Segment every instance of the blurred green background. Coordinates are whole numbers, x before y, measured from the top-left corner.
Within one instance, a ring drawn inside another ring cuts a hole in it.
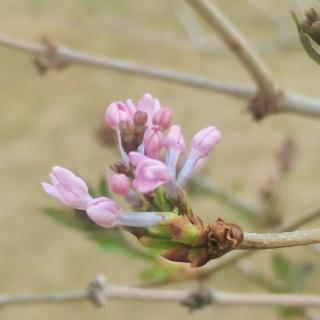
[[[106,104],[112,101],[131,97],[136,102],[144,92],[149,92],[174,109],[174,122],[182,124],[187,139],[203,126],[214,125],[222,131],[223,139],[208,163],[207,176],[227,189],[240,188],[241,195],[256,197],[257,186],[274,168],[274,152],[288,134],[296,140],[299,153],[294,170],[281,186],[282,207],[287,219],[301,215],[320,206],[319,190],[320,168],[319,136],[320,132],[319,120],[286,114],[267,117],[263,122],[253,122],[245,109],[246,103],[222,95],[128,75],[74,66],[59,72],[52,71],[43,76],[36,73],[30,57],[0,46],[0,141],[1,151],[0,174],[1,205],[0,224],[0,292],[11,294],[84,288],[96,274],[104,273],[111,282],[124,284],[137,283],[137,274],[147,267],[145,262],[122,255],[104,252],[78,232],[54,223],[40,212],[41,207],[56,204],[41,191],[40,182],[46,180],[50,168],[58,163],[77,172],[90,183],[95,183],[117,157],[113,151],[98,144],[93,131],[101,122]],[[179,17],[179,13],[193,14],[183,2],[135,0],[0,0],[1,32],[27,40],[37,41],[44,35],[55,41],[77,49],[120,59],[202,75],[217,80],[250,83],[250,79],[243,68],[223,46],[211,31],[197,20],[210,48],[195,48]],[[254,41],[272,69],[277,80],[286,87],[308,95],[319,96],[320,69],[307,56],[300,45],[288,12],[294,7],[292,1],[261,1],[271,16],[269,17],[249,1],[219,0],[219,4],[249,38]],[[259,319],[277,319],[280,312],[274,308],[224,307],[208,307],[193,314],[179,305],[123,301],[109,301],[103,309],[97,309],[88,304],[31,305],[26,307],[12,307],[0,310],[0,319],[105,319],[113,317],[117,319],[161,319],[171,317],[177,319],[193,318],[210,319],[217,317],[244,319],[259,314]],[[245,291],[266,291],[242,275],[232,266],[212,277],[206,284],[221,290]],[[220,216],[238,222],[242,221],[237,213],[210,196],[197,196],[192,199],[193,209],[208,222]],[[280,249],[294,263],[312,261],[316,268],[303,290],[310,293],[319,293],[319,256],[307,248]],[[250,259],[255,268],[269,276],[271,272],[269,251],[264,251]],[[279,48],[279,29],[271,18],[275,17],[285,24],[291,43],[287,48]],[[192,287],[193,283],[181,284],[176,287]],[[211,53],[211,43],[219,49]]]

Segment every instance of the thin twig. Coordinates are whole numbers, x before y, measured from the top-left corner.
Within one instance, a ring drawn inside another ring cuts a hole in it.
[[[0,295],[0,307],[29,304],[46,303],[91,301],[96,305],[100,307],[104,305],[106,300],[112,299],[121,300],[141,300],[144,302],[150,301],[179,303],[193,309],[201,308],[207,305],[235,305],[266,306],[287,306],[320,307],[320,295],[280,294],[248,293],[236,293],[219,291],[212,289],[201,289],[196,291],[186,290],[174,290],[154,289],[124,286],[111,284],[105,282],[104,278],[99,275],[90,285],[88,290],[82,291],[60,292],[13,296],[7,295]]]
[[[195,186],[198,193],[199,191],[208,193],[213,196],[220,200],[227,205],[242,213],[248,214],[253,217],[259,217],[263,215],[263,207],[259,204],[248,200],[234,194],[223,189],[217,184],[207,179],[203,175],[198,177],[193,177],[190,182],[191,189],[195,184]]]
[[[233,24],[214,3],[204,0],[186,0],[221,37],[229,48],[241,62],[245,67],[254,80],[258,87],[259,91],[267,96],[272,96],[274,93],[276,85],[271,72],[267,66],[251,45]]]
[[[246,99],[254,94],[254,89],[248,86],[223,82],[209,80],[197,75],[189,75],[169,70],[143,65],[136,63],[120,60],[111,59],[104,57],[75,50],[59,45],[60,46],[55,45],[56,50],[55,55],[63,61],[75,64],[126,73],[139,75],[144,77],[153,78],[201,89],[220,92],[232,96],[239,98]],[[42,56],[49,59],[51,53],[46,45],[33,43],[24,41],[0,34],[0,46],[4,46],[13,49],[35,56]],[[319,116],[320,114],[320,101],[319,103]]]
[[[230,254],[226,255],[218,260],[215,261],[202,268],[198,275],[199,277],[206,278],[218,271],[225,268],[226,266],[231,265],[244,258],[249,256],[253,254],[258,251],[250,250],[240,252],[231,252]],[[320,216],[320,209],[318,209],[294,220],[285,224],[282,226],[273,230],[275,232],[287,232],[292,231],[299,227],[312,221]]]
[[[209,91],[221,93],[226,95],[245,100],[251,99],[255,95],[256,91],[254,87],[241,84],[221,82],[207,79],[197,75],[190,75],[164,69],[157,68],[120,60],[116,60],[63,47],[59,45],[56,48],[56,56],[66,62],[94,68],[109,70],[151,78]],[[320,117],[320,99],[308,97],[289,92],[285,93],[286,98],[283,102],[282,110],[292,113],[314,117]],[[37,44],[24,41],[0,34],[0,46],[9,48],[35,56],[39,56],[49,59],[50,53],[46,45]]]

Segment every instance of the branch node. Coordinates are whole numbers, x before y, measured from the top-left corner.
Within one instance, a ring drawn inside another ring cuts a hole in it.
[[[88,299],[97,307],[101,307],[105,304],[106,300],[106,294],[105,296],[106,289],[106,285],[107,283],[105,277],[102,275],[98,275],[89,285],[87,291],[88,295]]]
[[[59,53],[59,49],[58,45],[53,42],[49,39],[45,37],[43,37],[41,41],[44,46],[46,49],[46,54],[41,56],[38,56],[33,59],[33,63],[37,70],[40,74],[45,74],[48,70],[52,69],[57,70],[61,70],[68,66],[70,63],[60,57]]]
[[[195,311],[193,310],[201,309],[206,306],[212,304],[214,300],[214,297],[210,289],[205,288],[201,288],[190,292],[186,298],[180,303],[183,305],[188,307],[190,312]]]
[[[274,114],[278,113],[282,111],[284,105],[285,95],[283,91],[278,89],[271,95],[273,96],[267,95],[267,96],[260,93],[259,93],[252,98],[249,102],[248,111],[252,114],[253,118],[256,121],[260,121],[266,116],[270,114]]]

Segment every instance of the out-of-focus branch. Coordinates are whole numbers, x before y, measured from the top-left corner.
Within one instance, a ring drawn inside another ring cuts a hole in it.
[[[263,60],[235,26],[233,24],[215,4],[206,0],[186,0],[202,17],[220,36],[229,48],[240,61],[247,70],[257,85],[257,91],[255,96],[250,100],[249,109],[256,120],[260,120],[268,114],[275,113],[285,110],[287,105],[290,105],[290,110],[292,107],[292,97],[295,101],[293,105],[297,106],[297,98],[280,88],[278,84],[273,77],[269,69]]]
[[[80,291],[62,292],[27,295],[12,296],[6,295],[0,295],[0,307],[28,304],[47,303],[54,303],[91,301],[97,306],[102,307],[108,299],[127,300],[141,300],[144,302],[150,301],[179,303],[193,309],[197,309],[202,308],[208,305],[229,305],[272,306],[296,306],[311,307],[320,306],[320,295],[280,294],[248,293],[236,293],[219,291],[212,289],[202,289],[193,291],[189,290],[171,290],[142,288],[117,285],[106,283],[102,276],[98,276],[90,285],[88,290]]]
[[[229,48],[236,56],[246,68],[254,80],[261,92],[266,95],[273,95],[275,88],[275,82],[270,71],[265,63],[255,51],[250,44],[233,24],[214,3],[205,0],[186,0],[220,36]]]
[[[75,50],[59,45],[54,45],[54,52],[55,58],[67,63],[83,65],[84,66],[115,71],[129,74],[133,74],[145,77],[158,79],[179,84],[201,89],[220,92],[232,96],[244,99],[246,99],[254,94],[254,89],[248,86],[210,80],[196,75],[190,75],[155,67],[147,66],[136,63],[120,60],[111,59],[104,57]],[[45,44],[38,44],[24,41],[0,34],[0,46],[4,46],[35,56],[44,57],[48,59],[48,64],[51,64],[52,51],[52,47],[49,47]],[[320,115],[320,100],[319,102],[319,117]]]
[[[206,278],[229,265],[233,264],[238,261],[253,254],[258,251],[250,250],[240,252],[233,252],[223,257],[218,260],[212,262],[206,266],[202,268],[198,275],[198,277],[202,278]],[[303,216],[299,217],[296,219],[283,225],[283,226],[274,229],[273,232],[287,232],[292,231],[299,227],[312,221],[320,216],[320,208]]]
[[[257,217],[263,215],[263,207],[257,203],[252,202],[247,199],[245,199],[225,190],[220,187],[215,183],[209,180],[202,176],[198,177],[193,177],[190,182],[191,189],[193,186],[199,191],[207,193],[220,200],[227,205],[242,213],[249,214],[250,216]]]
[[[210,80],[196,75],[190,75],[177,72],[143,65],[131,62],[111,59],[104,57],[75,50],[61,46],[54,46],[54,53],[55,59],[60,59],[61,62],[108,70],[137,75],[144,77],[152,78],[191,87],[224,94],[245,100],[251,99],[256,93],[255,88],[246,85],[229,83]],[[320,117],[320,100],[315,98],[308,97],[289,92],[286,92],[281,110],[306,116],[316,117]],[[37,44],[24,41],[0,34],[0,46],[6,47],[38,57],[46,58],[49,66],[52,58],[52,50],[46,45]],[[51,67],[56,67],[52,64]]]

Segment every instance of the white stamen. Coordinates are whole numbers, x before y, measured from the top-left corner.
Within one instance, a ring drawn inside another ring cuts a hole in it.
[[[144,144],[140,144],[137,150],[137,152],[138,152],[143,155],[145,154],[145,149]]]
[[[193,148],[192,148],[184,165],[178,176],[177,181],[177,182],[180,187],[183,187],[191,176],[197,162],[201,157],[201,153],[200,152]]]
[[[157,224],[163,220],[163,217],[155,212],[138,212],[140,213],[134,212],[124,212],[119,215],[118,222],[119,225],[131,227],[148,227],[157,225]]]
[[[122,145],[121,138],[120,130],[118,128],[117,132],[117,136],[119,148],[121,156],[122,159],[127,166],[129,165],[129,158],[127,154],[124,150]]]
[[[176,178],[176,169],[177,163],[181,152],[182,151],[171,148],[170,148],[167,153],[165,162],[168,168],[169,172],[171,178],[175,180]]]

